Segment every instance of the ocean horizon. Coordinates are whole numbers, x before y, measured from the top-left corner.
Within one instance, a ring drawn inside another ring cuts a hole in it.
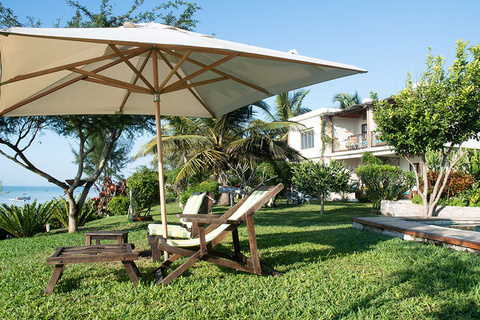
[[[33,203],[34,200],[37,200],[37,203],[44,203],[49,201],[55,198],[59,199],[61,197],[66,198],[64,192],[60,187],[54,186],[5,186],[5,184],[0,192],[0,204],[3,203],[9,204],[22,205],[25,203]],[[98,192],[92,188],[91,188],[89,192],[88,198],[95,197],[98,195]],[[83,191],[83,187],[78,187],[74,193],[75,197],[79,196]],[[18,197],[30,197],[30,200],[21,201],[15,200]]]

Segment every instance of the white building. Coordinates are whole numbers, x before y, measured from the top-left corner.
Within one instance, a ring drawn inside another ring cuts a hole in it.
[[[307,128],[299,132],[289,132],[289,138],[288,142],[290,146],[300,151],[303,156],[314,161],[334,159],[345,163],[348,169],[352,172],[361,164],[362,154],[366,151],[372,152],[374,156],[389,158],[392,165],[398,166],[405,170],[413,170],[409,162],[395,153],[394,149],[378,139],[376,135],[376,125],[373,119],[373,103],[368,99],[359,104],[344,110],[333,108],[322,108],[288,119],[302,124]],[[469,140],[461,146],[463,147],[480,149],[480,143],[475,140]],[[419,161],[418,157],[413,157],[409,159],[414,165],[418,165]],[[322,126],[324,126],[323,135],[328,138],[328,143],[322,143]]]
[[[376,125],[373,119],[373,106],[371,102],[365,102],[343,110],[331,108],[325,108],[317,110],[289,119],[302,124],[307,128],[300,132],[289,132],[289,145],[300,151],[303,156],[311,160],[318,161],[321,159],[334,159],[344,162],[349,170],[353,172],[361,163],[362,154],[366,151],[372,152],[376,157],[389,157],[392,165],[400,166],[404,170],[410,170],[410,164],[402,157],[396,154],[391,147],[388,146],[376,137]],[[412,163],[418,163],[418,159],[412,158]],[[322,142],[322,135],[325,137]]]

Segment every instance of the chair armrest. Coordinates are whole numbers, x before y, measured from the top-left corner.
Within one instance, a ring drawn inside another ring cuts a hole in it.
[[[244,221],[239,220],[221,219],[217,216],[213,216],[208,214],[176,214],[177,218],[183,218],[185,222],[186,221],[195,223],[206,224],[240,224]]]

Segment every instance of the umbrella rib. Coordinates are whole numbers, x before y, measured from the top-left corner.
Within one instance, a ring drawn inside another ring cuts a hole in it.
[[[123,112],[123,110],[131,94],[131,91],[127,91],[121,104],[118,112]],[[142,73],[146,66],[152,54],[152,50],[149,50],[147,55],[139,70],[140,72],[141,73]],[[136,84],[139,78],[137,75],[131,84]]]
[[[133,64],[125,57],[124,53],[119,50],[115,45],[111,44],[109,46],[113,49],[120,59],[122,59],[124,63],[128,65],[128,66],[137,76],[139,78],[143,81],[145,85],[149,88],[151,92],[154,92],[155,90],[151,84],[149,82]]]
[[[228,78],[226,77],[219,77],[217,78],[210,79],[208,80],[200,81],[193,83],[186,84],[180,85],[170,88],[166,88],[161,92],[166,93],[178,91],[184,89],[196,87],[203,85],[204,85],[221,81],[228,80]]]
[[[215,117],[215,114],[213,112],[207,105],[192,88],[187,88],[187,89],[194,97],[204,108],[212,117]],[[172,65],[165,56],[160,50],[157,50],[159,55],[161,56],[165,63],[169,68],[173,70],[174,67]],[[175,74],[180,80],[182,77],[177,71]]]
[[[2,85],[32,78],[45,75],[56,72],[63,71],[76,67],[106,60],[117,57],[117,54],[114,53],[107,55],[89,59],[73,63],[51,68],[39,71],[21,75],[16,76],[6,81],[1,83],[0,85]],[[131,57],[141,54],[148,50],[144,48],[138,48],[125,52]]]
[[[105,84],[112,84],[112,86],[120,87],[126,89],[138,92],[146,93],[147,94],[151,94],[151,91],[149,89],[132,84],[109,77],[100,75],[97,73],[84,70],[76,68],[72,68],[71,71],[74,72],[85,75],[89,77],[96,78],[102,80],[106,82]]]
[[[182,57],[180,60],[171,71],[163,81],[159,88],[160,91],[164,88],[167,83],[171,78],[172,76],[176,74],[178,69],[180,68],[183,63],[188,57],[192,51],[193,50],[187,50],[187,51]],[[162,58],[164,58],[163,56]]]
[[[224,76],[232,80],[237,82],[268,95],[272,95],[270,92],[263,88],[259,86],[234,76],[222,71],[215,69],[211,69],[211,71],[216,73],[222,76]],[[206,67],[206,65],[200,62],[190,58],[186,60],[197,65],[201,67]],[[161,49],[164,51],[172,55],[179,56],[179,54],[174,51],[166,49]]]
[[[133,92],[145,94],[150,94],[152,93],[148,90],[144,89],[145,90],[140,90],[136,88],[131,87],[133,88],[128,87],[128,88],[121,84],[109,82],[104,80],[102,80],[95,78],[90,77],[86,77],[82,80],[86,81],[102,85],[128,90],[128,92]]]
[[[172,88],[176,87],[208,71],[213,69],[218,66],[232,59],[238,55],[236,54],[232,55],[230,55],[223,58],[209,65],[203,67],[199,70],[187,76],[172,84],[168,86],[164,89],[165,91],[172,90]]]

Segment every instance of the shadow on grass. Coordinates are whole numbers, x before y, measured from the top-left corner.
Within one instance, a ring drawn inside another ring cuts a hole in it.
[[[478,302],[478,266],[474,261],[462,259],[462,253],[445,250],[436,251],[419,249],[413,245],[407,252],[402,247],[402,254],[407,254],[412,257],[413,264],[391,274],[391,281],[349,306],[348,310],[334,316],[338,318],[351,317],[353,314],[367,312],[367,310],[379,310],[380,306],[405,303],[405,307],[413,318],[419,315],[431,319],[480,319],[480,306]],[[397,294],[387,293],[397,288]],[[412,300],[407,304],[407,300]],[[425,244],[417,244],[423,246]]]
[[[287,270],[289,265],[302,265],[314,262],[329,260],[355,253],[371,250],[378,243],[390,239],[383,235],[356,230],[348,226],[342,226],[319,229],[308,231],[296,231],[285,233],[257,234],[257,242],[259,249],[269,252],[268,259],[272,266],[284,266]],[[244,239],[241,243],[242,248],[248,248],[248,240]]]
[[[261,260],[275,268],[280,268],[284,271],[289,271],[289,266],[295,266],[307,264],[313,261],[322,261],[350,254],[367,250],[379,242],[389,239],[385,236],[373,233],[364,232],[353,229],[350,224],[352,217],[371,215],[371,205],[367,204],[333,202],[325,204],[325,215],[319,215],[320,205],[316,204],[295,206],[280,203],[274,208],[263,208],[254,215],[256,230],[257,243],[259,250],[266,252],[266,256],[261,256]],[[231,248],[230,237],[227,237],[216,249],[227,253]],[[240,245],[244,252],[248,252],[248,239],[245,234],[240,236]],[[212,214],[221,214],[228,210],[228,207],[215,206]],[[246,228],[244,224],[239,228]],[[221,268],[227,270],[233,270],[226,268]]]

